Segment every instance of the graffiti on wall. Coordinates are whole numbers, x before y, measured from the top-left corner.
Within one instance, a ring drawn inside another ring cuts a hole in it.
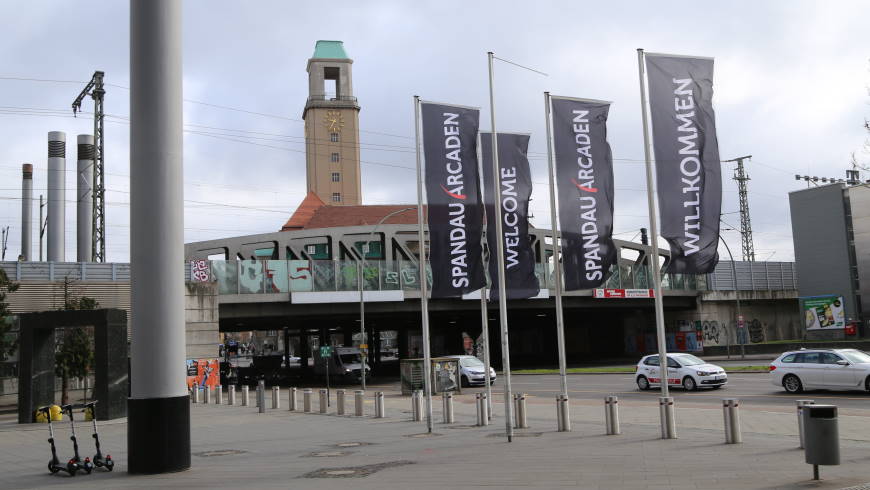
[[[211,278],[210,268],[208,260],[192,260],[190,263],[190,273],[191,275],[190,280],[193,282],[209,282]]]

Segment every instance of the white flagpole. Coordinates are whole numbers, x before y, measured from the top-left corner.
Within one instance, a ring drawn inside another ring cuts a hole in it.
[[[564,326],[564,321],[562,301],[562,278],[559,249],[560,251],[557,223],[557,206],[554,161],[552,143],[551,116],[551,101],[549,92],[545,92],[546,137],[547,141],[548,172],[550,192],[550,206],[552,237],[552,249],[554,264],[554,279],[557,337],[561,388],[563,397],[567,400],[568,396]],[[570,412],[566,402],[565,411],[564,431],[571,431]]]
[[[486,297],[487,293],[487,288],[485,287],[480,290],[481,295],[482,334],[484,346],[484,360],[486,376],[487,411],[489,420],[492,420],[492,390],[490,382],[490,351],[489,342],[487,301]]]
[[[421,304],[423,348],[424,352],[423,380],[426,402],[426,417],[428,433],[432,433],[431,365],[429,323],[428,300],[428,287],[426,269],[426,250],[423,219],[423,178],[421,158],[420,135],[420,96],[414,96],[415,116],[415,138],[418,205],[417,209],[418,225],[419,269]]]
[[[651,157],[646,88],[646,79],[644,64],[644,50],[638,48],[638,60],[644,141],[650,234],[650,242],[652,250],[652,255],[648,261],[653,277],[657,339],[659,355],[659,367],[661,394],[662,398],[669,398],[667,355],[664,321],[663,304],[659,263],[658,241],[658,231],[654,198],[652,161]],[[665,407],[668,407],[662,413],[662,439],[676,438],[673,417],[673,406],[672,401],[666,401]],[[660,405],[664,402],[660,399]]]
[[[502,349],[502,360],[504,375],[504,395],[505,423],[507,439],[510,443],[513,437],[512,410],[511,400],[512,396],[510,368],[510,360],[506,295],[504,261],[504,246],[501,208],[502,204],[499,174],[500,170],[498,156],[498,146],[495,119],[493,79],[493,52],[488,52],[489,85],[492,140],[492,152],[494,203],[494,213],[497,249],[497,262],[500,322]]]

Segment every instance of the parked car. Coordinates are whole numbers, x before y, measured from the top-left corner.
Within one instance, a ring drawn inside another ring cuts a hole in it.
[[[461,376],[461,386],[484,385],[486,381],[486,369],[483,362],[474,356],[468,355],[454,355],[445,357],[458,359]],[[496,376],[496,371],[489,366],[490,378],[490,384],[494,383]]]
[[[681,386],[688,391],[693,391],[699,388],[709,388],[718,389],[727,384],[727,375],[721,366],[710,364],[694,355],[683,353],[667,354],[668,362],[667,378],[669,386]],[[649,355],[642,358],[637,365],[635,377],[638,388],[642,390],[647,390],[655,386],[660,386],[659,355]]]
[[[783,387],[788,393],[799,393],[806,389],[851,390],[870,390],[870,354],[854,349],[800,349],[802,350],[785,352],[770,364],[771,381],[774,385]]]

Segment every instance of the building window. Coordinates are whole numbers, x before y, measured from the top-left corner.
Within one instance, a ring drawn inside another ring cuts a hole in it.
[[[331,162],[339,162],[340,158],[339,153],[332,153],[331,156]]]
[[[331,174],[331,178],[332,182],[340,182],[340,173],[338,172],[334,172]]]
[[[333,193],[332,196],[332,201],[335,202],[341,202],[341,194],[339,193]]]
[[[333,142],[339,142],[339,133],[332,132],[334,133],[330,133],[330,141]]]

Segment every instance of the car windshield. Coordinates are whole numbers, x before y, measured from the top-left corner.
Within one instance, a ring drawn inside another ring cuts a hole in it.
[[[688,354],[681,354],[683,355],[673,356],[673,357],[684,366],[689,366],[696,365],[705,364],[705,361],[692,355]]]
[[[360,354],[342,354],[338,357],[340,357],[341,363],[346,365],[347,364],[360,363]]]
[[[838,353],[844,356],[850,361],[854,363],[870,363],[870,355],[860,351],[856,350],[845,350],[841,351],[838,351]]]
[[[483,363],[478,359],[474,357],[468,357],[466,358],[461,358],[460,363],[463,367],[470,368],[472,367],[477,368],[483,368]]]

